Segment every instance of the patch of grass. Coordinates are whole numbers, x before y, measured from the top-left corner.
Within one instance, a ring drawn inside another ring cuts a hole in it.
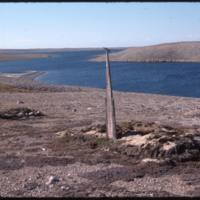
[[[103,147],[111,145],[113,142],[107,138],[99,138],[90,136],[89,142],[90,140],[90,144],[91,148],[92,146],[97,147]]]
[[[59,138],[58,141],[60,144],[65,145],[83,145],[92,149],[93,149],[99,148],[106,147],[110,146],[113,142],[114,141],[107,139],[109,138],[99,138],[95,136],[78,135],[80,134],[74,135],[66,134],[63,138]]]

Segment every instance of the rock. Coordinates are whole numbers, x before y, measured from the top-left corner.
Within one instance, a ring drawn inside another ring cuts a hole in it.
[[[26,189],[29,190],[33,190],[38,187],[38,184],[35,182],[31,182],[24,185],[25,190]]]
[[[129,156],[132,157],[138,156],[138,154],[139,152],[137,147],[133,146],[132,147],[128,147],[124,149],[124,154]]]
[[[172,142],[169,141],[169,142],[164,143],[162,148],[164,149],[162,150],[169,151],[171,149],[176,147],[176,143]]]
[[[59,182],[60,181],[59,177],[55,176],[50,176],[47,182],[46,181],[46,185],[50,185],[56,183],[54,182]]]
[[[29,112],[28,115],[31,116],[35,113],[32,112]]]
[[[19,100],[18,99],[17,104],[24,104],[24,102]]]
[[[61,190],[65,190],[65,186],[61,186]]]
[[[189,153],[185,153],[181,154],[178,158],[178,159],[180,162],[184,162],[189,161],[193,159],[193,155]]]
[[[61,186],[61,189],[64,190],[66,188],[63,186]]]
[[[66,130],[62,131],[55,133],[57,137],[62,138],[66,136],[68,132],[69,131]]]
[[[36,111],[35,114],[37,116],[39,116],[43,114],[39,111]]]
[[[176,166],[176,162],[170,158],[168,157],[166,158],[164,159],[166,160],[164,160],[166,164],[168,164],[172,166]]]
[[[102,148],[103,151],[108,152],[111,150],[108,148],[104,148],[106,147]],[[115,153],[114,151],[113,153]]]
[[[43,114],[39,111],[35,112],[37,111],[24,107],[19,107],[21,108],[14,108],[4,111],[0,113],[0,118],[7,119],[12,119],[27,118],[33,116],[41,116],[45,115]]]
[[[200,142],[200,136],[194,136],[193,139],[194,140],[198,142]]]
[[[23,158],[21,161],[22,165],[23,164],[26,162]]]
[[[156,146],[152,148],[151,154],[151,158],[157,158],[159,154],[160,147],[158,146]]]
[[[160,131],[167,132],[174,132],[174,130],[170,127],[164,127],[160,129],[162,130]]]
[[[81,131],[84,132],[89,132],[91,129],[91,127],[84,127],[86,128],[82,128]]]
[[[145,158],[140,161],[142,162],[146,162],[144,163],[149,162],[154,162],[159,163],[161,161],[157,159],[147,158]]]
[[[61,189],[64,190],[69,190],[69,187],[61,186]]]
[[[4,116],[8,118],[11,118],[12,116],[12,114],[5,113]]]
[[[19,112],[17,115],[17,117],[22,117],[24,115],[23,112]]]
[[[163,143],[170,141],[171,138],[170,138],[166,136],[163,136],[159,138],[158,141],[158,142]]]
[[[192,149],[188,150],[188,153],[192,154],[193,158],[199,158],[200,153],[198,149]]]
[[[178,142],[178,144],[176,146],[176,152],[177,154],[181,154],[185,152],[185,150],[189,147],[189,143],[183,142]]]

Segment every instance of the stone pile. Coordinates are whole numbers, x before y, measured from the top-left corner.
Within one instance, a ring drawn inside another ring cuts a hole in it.
[[[24,119],[31,118],[35,117],[44,116],[44,114],[38,110],[36,110],[24,107],[19,107],[21,108],[14,108],[0,112],[0,118],[3,119]]]
[[[123,152],[128,155],[140,158],[148,158],[165,159],[183,162],[188,161],[194,161],[200,159],[200,132],[194,130],[189,132],[183,129],[178,129],[171,127],[158,125],[154,123],[145,123],[139,122],[137,123],[132,123],[126,124],[129,126],[121,127],[121,138],[122,144],[127,147],[122,149],[124,149]]]
[[[115,150],[122,154],[139,159],[149,158],[163,160],[170,160],[183,162],[188,161],[193,161],[200,160],[200,131],[196,130],[190,130],[170,127],[170,126],[159,125],[155,123],[136,122],[132,121],[130,122],[122,123],[117,125],[116,129],[118,138],[119,145]],[[87,132],[92,130],[104,135],[106,134],[106,130],[105,123],[101,125],[94,125],[83,130],[87,135]]]

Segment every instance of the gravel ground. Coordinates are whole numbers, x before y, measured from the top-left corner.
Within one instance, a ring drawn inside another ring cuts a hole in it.
[[[74,134],[81,133],[81,129],[92,125],[105,123],[105,91],[100,89],[80,88],[62,86],[58,88],[54,85],[52,90],[50,86],[36,86],[29,81],[32,91],[24,93],[20,92],[6,92],[0,93],[0,112],[4,112],[9,109],[25,107],[43,112],[45,116],[38,116],[22,119],[0,119],[0,196],[5,197],[17,196],[18,197],[30,196],[39,197],[49,197],[53,196],[60,197],[70,197],[139,196],[159,197],[174,196],[200,196],[200,178],[199,173],[200,163],[198,160],[179,163],[144,162],[128,155],[121,154],[111,150],[107,149],[107,144],[104,140],[96,149],[83,138],[76,139],[64,137],[59,139],[55,134],[62,131]],[[117,123],[130,121],[153,122],[159,125],[167,125],[178,129],[185,128],[199,132],[200,128],[200,99],[133,93],[114,92]],[[18,87],[26,87],[26,78],[22,82],[18,79],[0,77],[0,82],[10,83]],[[51,183],[51,175],[54,179]]]

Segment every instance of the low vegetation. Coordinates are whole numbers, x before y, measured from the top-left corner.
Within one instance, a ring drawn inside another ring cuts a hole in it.
[[[26,89],[19,88],[11,85],[0,83],[0,92],[32,92],[30,90]]]

